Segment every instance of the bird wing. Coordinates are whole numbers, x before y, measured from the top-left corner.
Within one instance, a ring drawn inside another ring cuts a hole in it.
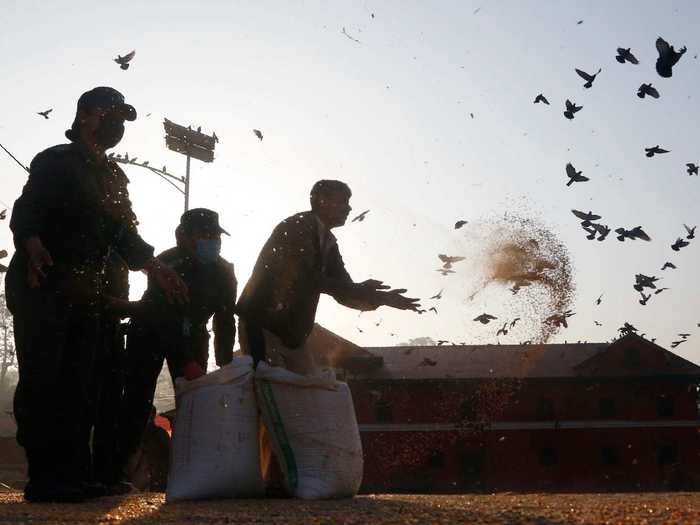
[[[566,173],[568,177],[572,179],[576,177],[576,171],[572,164],[567,162],[566,167]]]
[[[576,107],[574,103],[567,99],[565,103],[565,104],[567,111],[573,111],[575,107]]]
[[[653,98],[658,99],[660,96],[658,90],[650,85],[646,88],[646,93],[652,97]]]
[[[582,175],[575,175],[577,176],[573,179],[577,182],[582,182],[591,180],[587,177]]]
[[[687,232],[689,234],[693,233],[693,232],[695,228],[692,229],[690,228],[685,224],[683,224],[683,225]]]
[[[123,62],[126,63],[127,63],[133,59],[135,55],[135,50],[133,50],[127,54],[123,57],[121,57]]]
[[[628,50],[627,54],[627,58],[631,63],[636,65],[640,63],[639,62],[637,58],[630,52]]]
[[[581,219],[590,221],[591,220],[596,220],[598,219],[593,219],[594,216],[593,216],[589,213],[582,212],[578,210],[572,209],[572,212],[576,217]],[[595,216],[599,219],[600,217]],[[567,172],[568,174],[568,170],[567,168]]]
[[[588,81],[590,81],[594,79],[594,76],[591,75],[579,69],[575,69],[576,73],[585,80]]]
[[[656,48],[660,55],[664,55],[670,52],[671,48],[667,42],[662,38],[658,37],[656,41]]]

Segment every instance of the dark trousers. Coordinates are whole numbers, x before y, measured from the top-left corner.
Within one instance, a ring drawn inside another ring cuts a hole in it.
[[[139,449],[152,410],[158,377],[165,361],[167,361],[173,383],[175,378],[182,375],[182,367],[185,363],[183,356],[193,356],[205,372],[207,367],[208,349],[206,345],[195,344],[192,338],[173,336],[161,331],[150,330],[133,323],[129,330],[126,347],[125,362],[124,390],[119,425],[119,435],[120,461],[124,473],[129,457]],[[200,341],[201,337],[194,340]]]
[[[90,432],[94,421],[99,393],[100,378],[96,371],[101,352],[99,311],[88,305],[75,305],[60,299],[56,294],[37,289],[27,291],[13,309],[13,316],[19,373],[19,380],[14,397],[14,411],[17,424],[17,441],[24,448],[27,457],[30,480],[63,483],[83,483],[91,478]]]
[[[103,320],[103,338],[105,349],[103,358],[99,364],[98,371],[102,376],[99,403],[93,433],[93,456],[95,481],[108,485],[112,485],[121,479],[121,466],[119,460],[119,418],[121,411],[124,386],[124,365],[125,359],[124,336],[119,319],[112,317],[108,317]]]

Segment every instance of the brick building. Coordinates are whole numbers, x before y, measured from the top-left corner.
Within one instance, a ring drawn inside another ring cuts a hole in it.
[[[351,386],[362,437],[365,457],[364,491],[455,492],[473,490],[643,490],[700,488],[700,420],[698,416],[698,391],[700,367],[634,334],[610,343],[582,344],[397,347],[359,349],[348,343],[344,351],[335,350],[334,359]]]

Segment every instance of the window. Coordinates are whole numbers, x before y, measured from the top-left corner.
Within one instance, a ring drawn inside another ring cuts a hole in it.
[[[604,418],[611,418],[617,416],[617,408],[615,399],[609,398],[604,398],[599,400],[599,404],[598,409],[599,417]]]
[[[665,444],[658,447],[657,454],[658,463],[660,466],[667,465],[671,465],[677,462],[678,458],[677,447],[672,444]]]
[[[657,416],[660,418],[670,418],[674,416],[674,398],[664,395],[658,397],[657,402]]]
[[[634,347],[630,348],[626,348],[624,351],[624,363],[625,367],[632,368],[638,368],[641,363],[641,358],[639,349]]]
[[[537,418],[543,420],[549,420],[554,418],[554,405],[552,400],[547,398],[539,398],[537,401],[536,412]]]
[[[539,461],[540,465],[547,467],[553,466],[557,464],[558,460],[557,453],[556,449],[550,447],[546,447],[539,450]]]
[[[393,422],[393,409],[392,405],[389,401],[383,400],[378,400],[375,405],[375,419],[377,423],[389,423]]]
[[[618,452],[616,448],[609,446],[600,448],[600,456],[601,464],[610,466],[618,464],[619,460],[618,456]]]

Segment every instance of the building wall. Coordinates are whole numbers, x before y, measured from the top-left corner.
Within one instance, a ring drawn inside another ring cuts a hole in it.
[[[393,490],[443,492],[474,490],[593,490],[700,488],[700,423],[697,410],[695,385],[682,381],[617,380],[537,381],[394,381],[388,382],[350,381],[363,441],[365,460],[364,492]]]

